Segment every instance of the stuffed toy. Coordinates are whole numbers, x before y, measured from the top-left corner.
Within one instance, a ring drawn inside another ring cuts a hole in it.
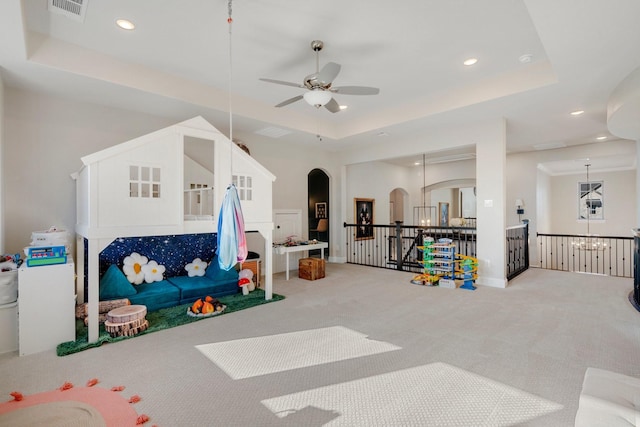
[[[254,274],[252,270],[248,269],[244,269],[239,272],[239,278],[240,282],[243,278],[248,280],[243,283],[246,283],[247,289],[248,291],[252,291],[255,290],[255,285],[252,279]]]
[[[185,269],[188,273],[188,277],[200,276],[204,276],[207,267],[207,263],[203,261],[199,258],[195,258],[191,263],[188,263],[185,267]]]
[[[238,286],[242,288],[242,291],[243,295],[248,295],[249,292],[248,287],[248,286],[251,281],[250,279],[246,278],[240,278],[238,282]]]
[[[148,263],[148,258],[135,252],[128,256],[124,258],[123,265],[123,271],[130,283],[137,285],[141,284],[145,279],[145,274],[142,267]]]

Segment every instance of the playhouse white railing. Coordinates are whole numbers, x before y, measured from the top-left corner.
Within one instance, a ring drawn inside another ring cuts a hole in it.
[[[214,213],[214,195],[213,188],[209,187],[204,188],[197,188],[184,190],[184,216],[185,220],[209,220],[213,219]]]

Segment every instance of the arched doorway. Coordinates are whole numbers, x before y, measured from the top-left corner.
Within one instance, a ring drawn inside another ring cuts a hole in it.
[[[389,223],[394,225],[396,221],[400,221],[405,223],[405,216],[406,206],[408,198],[408,192],[401,188],[396,188],[389,193]]]
[[[476,179],[456,179],[435,183],[425,187],[422,189],[427,207],[434,208],[429,212],[430,225],[449,226],[449,220],[452,218],[464,218],[469,226],[475,227],[476,207]]]
[[[330,237],[330,210],[329,177],[322,169],[314,169],[308,173],[308,233],[309,239],[315,239],[329,243]],[[315,251],[311,251],[309,255],[320,255],[320,250]],[[327,256],[329,251],[324,251]]]

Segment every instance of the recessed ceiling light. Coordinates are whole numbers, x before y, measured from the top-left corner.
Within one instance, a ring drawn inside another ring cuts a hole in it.
[[[117,19],[116,21],[116,25],[121,28],[127,30],[131,30],[135,29],[135,24],[128,20],[124,19]]]
[[[346,105],[341,105],[339,106],[340,110],[345,110],[349,107]]]
[[[607,138],[607,136],[600,136],[595,139],[599,140],[602,141],[602,140],[606,140]]]
[[[418,166],[421,165],[421,162],[414,162],[414,166]]]
[[[478,61],[478,59],[476,58],[468,58],[470,59],[466,59],[463,63],[464,65],[469,66],[476,64]]]
[[[577,110],[570,113],[570,114],[574,116],[576,116],[580,115],[584,113],[584,110]]]

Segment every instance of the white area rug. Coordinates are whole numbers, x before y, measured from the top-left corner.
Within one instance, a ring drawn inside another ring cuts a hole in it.
[[[280,418],[290,417],[295,418],[302,412],[324,414],[325,426],[484,426],[513,426],[562,409],[561,405],[444,363],[434,363],[427,365],[291,394],[261,401],[265,406]]]
[[[402,348],[388,343],[370,340],[363,334],[344,327],[337,326],[325,328],[310,330],[201,345],[195,347],[233,379],[240,379],[340,361],[397,350]],[[261,363],[247,363],[246,355],[253,355],[258,357]]]

